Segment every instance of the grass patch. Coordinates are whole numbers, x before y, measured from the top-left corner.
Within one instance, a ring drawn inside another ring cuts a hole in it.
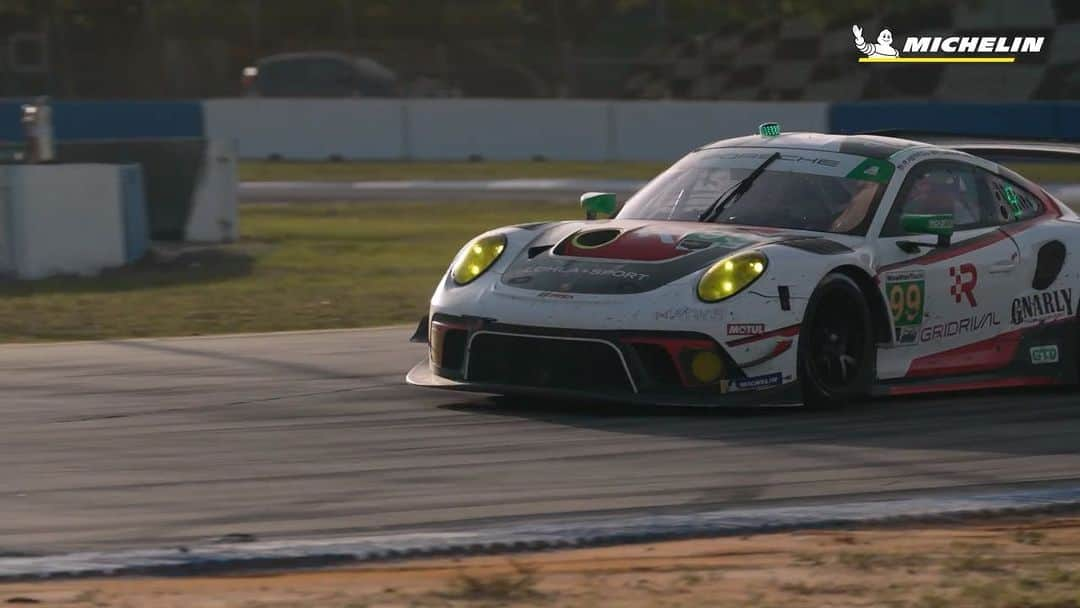
[[[1075,183],[1080,182],[1080,164],[1076,163],[1011,163],[1006,166],[1037,183]]]
[[[797,595],[844,595],[856,597],[864,595],[867,591],[867,586],[856,584],[836,584],[827,582],[819,583],[811,583],[803,581],[781,583],[778,588],[782,591]]]
[[[482,161],[478,162],[456,161],[431,162],[381,161],[339,162],[266,161],[247,160],[239,163],[238,176],[241,181],[350,181],[439,179],[443,180],[468,179],[561,178],[650,179],[671,164],[662,162],[518,161]]]
[[[976,555],[966,555],[964,556],[955,556],[947,558],[943,564],[946,571],[955,574],[977,573],[986,574],[999,574],[1007,572],[1001,561],[995,558]]]
[[[576,218],[580,214],[575,206],[546,203],[459,203],[440,205],[395,202],[363,204],[244,205],[240,211],[241,241],[224,247],[187,249],[93,278],[54,278],[45,280],[0,283],[0,341],[31,341],[91,339],[352,327],[414,322],[425,313],[432,290],[457,250],[471,237],[489,228],[528,221]]]
[[[1021,529],[1015,531],[1012,536],[1013,540],[1018,543],[1030,545],[1040,545],[1045,539],[1045,533],[1040,531],[1034,530]]]
[[[848,568],[864,571],[870,571],[883,568],[888,569],[904,568],[909,569],[918,569],[927,566],[931,561],[929,557],[923,555],[911,554],[878,553],[866,552],[842,552],[837,555],[837,563]]]
[[[678,580],[677,584],[685,586],[693,586],[701,584],[705,579],[701,575],[694,573],[683,574]]]
[[[1046,585],[1036,577],[1029,576],[1016,579],[998,577],[994,579],[985,579],[971,582],[950,598],[950,606],[977,606],[989,608],[1080,608],[1080,601],[1076,596],[1076,590],[1065,587],[1055,587]]]
[[[797,553],[793,555],[792,564],[798,566],[821,566],[825,564],[826,560],[824,556],[818,554],[806,553]]]
[[[542,598],[543,594],[535,588],[538,582],[535,570],[519,564],[513,564],[513,572],[478,576],[474,576],[463,572],[452,580],[447,591],[440,594],[447,599],[470,601],[468,602],[485,601],[503,602],[518,600],[533,600]]]

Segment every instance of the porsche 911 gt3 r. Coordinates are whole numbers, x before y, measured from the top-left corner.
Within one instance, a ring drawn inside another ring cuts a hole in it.
[[[581,197],[591,219],[607,211],[613,218],[506,226],[481,234],[463,248],[437,286],[416,338],[429,343],[429,357],[407,375],[412,384],[491,393],[533,393],[667,404],[718,405],[782,405],[841,403],[876,395],[1076,382],[1079,220],[1073,212],[1035,183],[988,159],[994,155],[1077,155],[1077,148],[988,142],[947,146],[877,135],[781,134],[775,124],[765,124],[757,135],[719,141],[688,154],[615,210],[613,194],[589,193]]]

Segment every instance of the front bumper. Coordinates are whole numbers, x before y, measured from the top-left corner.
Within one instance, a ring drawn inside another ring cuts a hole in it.
[[[413,340],[429,342],[429,358],[411,370],[406,378],[410,384],[438,388],[500,394],[539,395],[556,398],[600,400],[661,405],[719,406],[801,406],[800,391],[795,381],[784,384],[780,373],[749,378],[710,336],[689,332],[599,330],[595,331],[507,325],[484,319],[437,314],[430,323],[422,322]]]

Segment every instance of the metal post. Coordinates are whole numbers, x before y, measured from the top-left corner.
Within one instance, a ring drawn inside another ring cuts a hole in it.
[[[26,161],[31,163],[50,162],[55,159],[55,150],[50,101],[48,97],[41,96],[35,99],[34,104],[22,105],[22,121],[27,139]]]

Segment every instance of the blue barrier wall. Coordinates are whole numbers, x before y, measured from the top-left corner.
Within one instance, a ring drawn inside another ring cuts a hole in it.
[[[174,102],[134,101],[54,101],[52,105],[54,136],[58,141],[86,141],[197,138],[203,137],[205,133],[203,103],[198,101]],[[20,121],[22,105],[32,100],[6,100],[0,103],[0,141],[20,141],[25,138]]]
[[[25,136],[21,125],[22,103],[9,101],[0,102],[0,141],[15,142],[24,140]]]
[[[899,129],[947,134],[1069,140],[1080,140],[1080,102],[981,103],[862,102],[832,104],[829,110],[829,126],[833,133],[853,133],[889,129]]]

